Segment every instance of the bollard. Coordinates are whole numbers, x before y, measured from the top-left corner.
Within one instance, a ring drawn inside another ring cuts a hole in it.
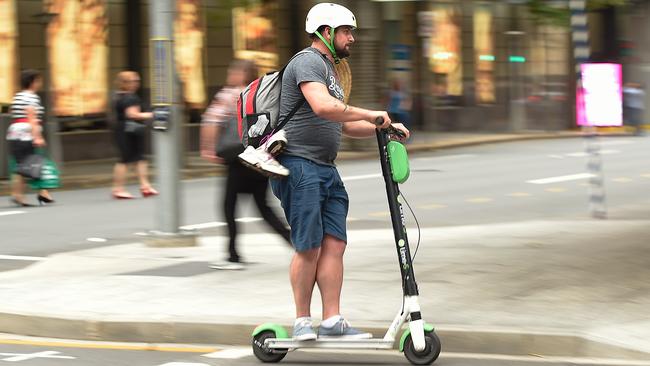
[[[5,136],[11,120],[11,116],[8,114],[0,114],[0,175],[0,179],[9,179],[8,165],[9,155],[8,145]]]

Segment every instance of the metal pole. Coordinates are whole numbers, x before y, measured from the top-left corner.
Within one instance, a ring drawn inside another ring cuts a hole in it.
[[[153,141],[160,194],[157,202],[156,229],[162,234],[174,234],[179,232],[180,203],[179,160],[180,130],[181,126],[180,85],[175,68],[173,56],[173,24],[175,9],[175,0],[157,0],[149,2],[150,56],[151,79],[150,79],[152,106],[165,106],[170,108],[169,122],[165,130],[153,132]]]
[[[603,219],[607,218],[606,202],[606,198],[602,165],[602,158],[600,154],[600,148],[596,128],[587,123],[583,128],[583,134],[585,138],[585,147],[588,158],[587,169],[592,176],[589,180],[589,209],[592,217]],[[569,0],[569,8],[571,12],[572,37],[574,49],[574,54],[576,69],[576,86],[580,91],[582,88],[582,83],[581,64],[589,61],[590,54],[587,21],[586,0]],[[576,104],[576,109],[582,107]]]

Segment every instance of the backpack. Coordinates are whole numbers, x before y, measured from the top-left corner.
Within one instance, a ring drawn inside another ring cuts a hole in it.
[[[279,119],[282,78],[288,62],[280,71],[270,72],[255,80],[248,85],[241,93],[237,103],[237,119],[238,133],[245,148],[250,145],[257,148],[276,132],[283,128],[298,110],[305,102],[304,98],[296,104],[282,121],[278,121]],[[298,55],[310,52],[316,52],[309,49],[305,49],[294,55],[289,62]]]

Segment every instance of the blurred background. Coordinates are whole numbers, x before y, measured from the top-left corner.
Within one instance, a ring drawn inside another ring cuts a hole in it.
[[[350,104],[376,109],[386,108],[388,92],[397,88],[408,95],[409,123],[412,129],[430,131],[487,131],[566,130],[575,126],[575,71],[567,1],[516,0],[506,1],[389,1],[355,0],[340,2],[360,17],[351,63],[353,80]],[[141,96],[147,102],[150,89],[148,0],[46,0],[0,0],[0,103],[4,112],[18,86],[17,73],[19,69],[34,68],[45,73],[51,95],[47,100],[51,117],[56,117],[58,130],[52,137],[52,146],[60,146],[62,162],[114,157],[115,153],[107,126],[107,106],[116,73],[126,69],[140,71],[143,81]],[[191,152],[198,150],[198,122],[207,102],[224,83],[227,66],[234,57],[254,59],[263,71],[278,69],[296,52],[309,44],[303,23],[306,13],[317,1],[280,0],[248,1],[226,0],[178,0],[175,22],[177,69],[183,84],[184,112],[182,138],[184,151]],[[647,83],[650,77],[650,2],[631,0],[588,1],[590,61],[622,63],[624,81]]]

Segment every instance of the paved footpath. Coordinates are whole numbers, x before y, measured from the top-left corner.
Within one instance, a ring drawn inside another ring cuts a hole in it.
[[[623,217],[600,221],[585,218],[571,221],[535,221],[501,224],[422,229],[422,241],[414,264],[420,287],[423,318],[436,326],[446,351],[519,355],[533,354],[568,357],[604,357],[650,360],[650,247],[647,239],[650,211],[634,216],[649,218],[644,220],[628,220]],[[293,309],[287,271],[291,253],[277,236],[260,233],[243,235],[240,242],[245,258],[252,263],[243,271],[216,271],[208,267],[209,262],[221,259],[226,238],[221,236],[201,236],[199,246],[182,248],[154,248],[135,243],[57,254],[25,269],[0,273],[0,332],[75,339],[216,344],[248,344],[253,326],[271,320],[285,325],[292,322]],[[342,306],[345,315],[353,324],[371,330],[379,337],[401,304],[400,282],[391,230],[386,227],[350,232]],[[314,317],[319,318],[319,298],[314,299]],[[410,237],[414,243],[418,235],[411,230]]]

